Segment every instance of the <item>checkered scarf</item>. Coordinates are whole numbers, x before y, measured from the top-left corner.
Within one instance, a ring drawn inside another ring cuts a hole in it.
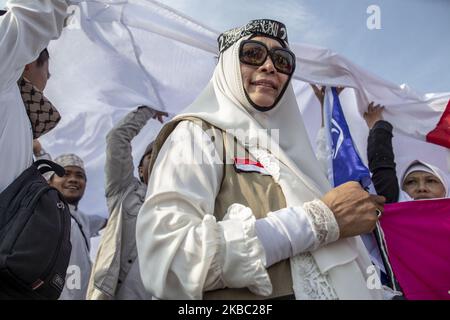
[[[22,77],[21,77],[18,82],[19,87],[26,110],[32,126],[33,134],[33,139],[37,138],[53,129],[61,119],[61,117],[57,109],[52,104],[43,94],[43,93],[33,86],[31,82]]]

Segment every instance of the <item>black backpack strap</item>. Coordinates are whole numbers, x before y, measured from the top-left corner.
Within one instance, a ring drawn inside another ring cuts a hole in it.
[[[43,174],[47,172],[53,171],[60,177],[64,176],[65,172],[64,168],[58,164],[50,160],[45,159],[41,159],[34,162],[33,165],[37,167],[40,173]]]

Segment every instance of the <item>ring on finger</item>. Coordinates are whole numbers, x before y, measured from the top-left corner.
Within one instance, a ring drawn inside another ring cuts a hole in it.
[[[382,214],[382,211],[377,208],[375,211],[378,219],[379,218],[380,218]]]

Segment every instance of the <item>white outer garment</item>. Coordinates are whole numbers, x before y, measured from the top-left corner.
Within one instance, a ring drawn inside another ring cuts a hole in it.
[[[147,290],[158,299],[201,299],[204,291],[227,287],[252,287],[254,292],[264,295],[270,294],[272,287],[264,265],[264,252],[256,236],[253,223],[255,219],[250,210],[230,209],[228,216],[218,223],[213,216],[215,199],[220,187],[222,175],[222,165],[204,147],[204,143],[209,137],[201,128],[190,122],[181,122],[168,138],[160,151],[148,184],[147,196],[138,216],[136,230],[136,241],[142,280]],[[193,160],[197,155],[203,161],[197,165]]]
[[[72,247],[66,279],[65,285],[61,294],[58,300],[85,300],[86,296],[87,288],[91,272],[92,262],[90,259],[90,239],[98,235],[99,230],[104,227],[106,221],[102,217],[91,215],[87,215],[79,210],[76,209],[74,205],[69,205],[69,208],[72,215],[71,220],[71,229],[70,240]],[[82,231],[78,223],[81,225]]]
[[[195,138],[182,127],[177,127],[161,149],[150,178],[146,201],[140,211],[137,224],[137,243],[142,279],[147,289],[157,298],[201,298],[204,291],[225,287],[237,288],[246,287],[258,295],[268,295],[271,291],[270,281],[261,261],[261,256],[250,259],[263,249],[254,234],[254,219],[248,219],[250,210],[242,210],[226,217],[231,219],[217,223],[212,215],[218,186],[211,182],[217,181],[217,174],[205,160],[201,166],[183,164],[182,159],[192,154],[190,138]],[[321,197],[330,187],[313,153],[292,88],[289,84],[283,96],[274,108],[267,112],[258,112],[250,106],[243,91],[238,52],[241,39],[221,54],[212,79],[197,100],[181,114],[198,117],[222,129],[242,129],[247,136],[235,136],[241,144],[248,147],[251,154],[262,163],[266,156],[273,157],[268,162],[276,166],[264,166],[283,190],[288,207],[301,206]],[[367,268],[372,264],[360,238],[356,237],[336,241],[313,252],[295,256],[290,260],[295,294],[298,299],[383,299],[381,290],[367,288]],[[267,146],[271,154],[257,148],[251,138],[260,129],[279,129],[279,141],[265,133],[258,135],[260,145]],[[198,150],[208,159],[215,160],[200,146]],[[202,144],[202,138],[197,138],[194,144]],[[159,273],[145,272],[159,268]],[[173,178],[172,182],[165,181],[169,175]],[[176,143],[184,137],[185,143]],[[250,262],[255,267],[247,269]]]
[[[0,148],[1,152],[0,159],[0,193],[32,163],[32,136],[31,124],[28,118],[17,83],[26,64],[30,63],[36,59],[51,39],[57,38],[61,31],[67,5],[66,1],[58,0],[11,0],[6,3],[8,12],[0,18],[0,135]]]
[[[263,246],[266,260],[264,266],[267,268],[276,263],[301,253],[311,251],[316,249],[320,246],[336,241],[339,237],[339,227],[331,211],[327,208],[325,204],[321,204],[323,209],[322,214],[330,216],[325,220],[329,225],[322,226],[322,220],[319,227],[314,215],[318,213],[299,207],[293,207],[283,208],[274,212],[270,212],[266,218],[256,220],[255,225],[256,233],[259,240]],[[325,237],[321,237],[323,229],[335,231],[333,233],[327,232]]]
[[[207,138],[201,128],[192,123],[182,122],[177,127],[159,153],[164,156],[158,158],[151,176],[146,200],[139,214],[137,226],[137,242],[140,259],[141,276],[146,287],[152,294],[160,299],[201,299],[203,290],[211,290],[226,285],[238,287],[252,286],[254,292],[262,294],[270,292],[271,288],[270,281],[263,266],[265,262],[265,253],[254,231],[254,221],[250,209],[244,210],[235,205],[230,208],[228,217],[217,223],[212,215],[216,195],[220,186],[222,171],[222,165],[207,152],[197,153]],[[196,155],[204,161],[201,165],[185,164],[186,159],[192,159]],[[186,144],[192,140],[194,144]],[[353,297],[356,299],[368,297]],[[205,288],[201,287],[204,281]],[[308,227],[304,226],[306,232]]]

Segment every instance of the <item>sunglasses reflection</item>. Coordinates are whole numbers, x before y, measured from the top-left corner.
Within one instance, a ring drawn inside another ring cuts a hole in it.
[[[239,53],[239,58],[242,63],[254,66],[260,66],[264,64],[269,55],[275,68],[279,72],[285,74],[290,75],[294,72],[295,68],[295,54],[287,48],[275,48],[269,49],[264,43],[254,40],[245,40],[241,42]]]

